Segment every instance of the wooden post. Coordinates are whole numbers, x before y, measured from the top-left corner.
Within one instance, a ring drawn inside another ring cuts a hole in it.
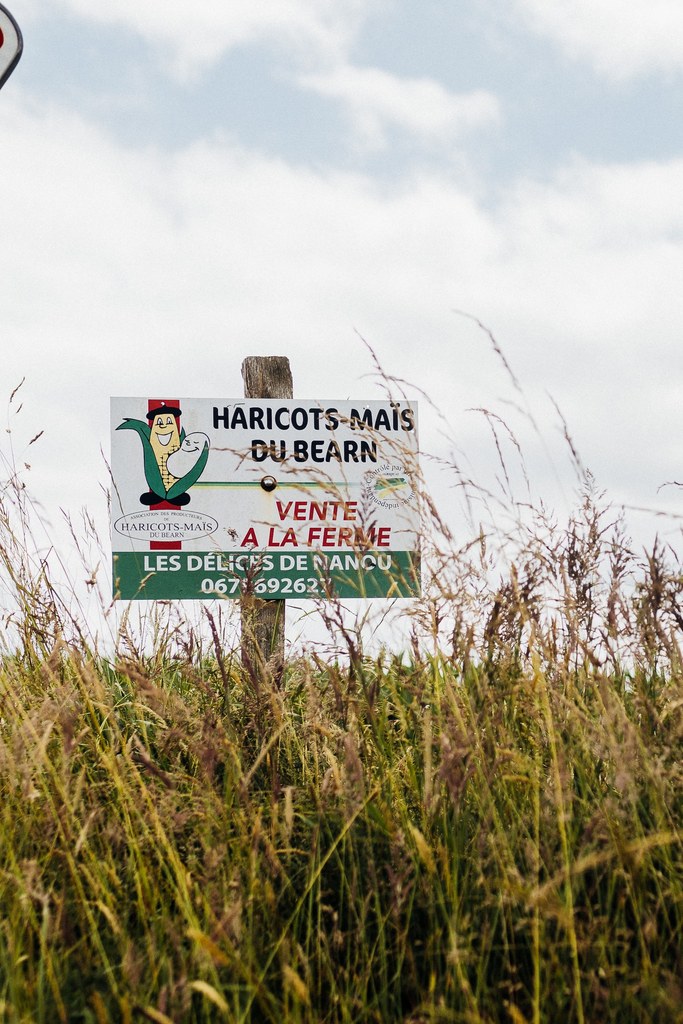
[[[241,601],[241,652],[243,664],[252,676],[256,674],[261,677],[268,671],[276,681],[280,679],[284,665],[285,619],[285,600],[262,600],[249,593]],[[281,356],[252,356],[245,359],[242,365],[245,398],[275,399],[280,398],[291,399],[293,395],[293,382],[288,358]]]

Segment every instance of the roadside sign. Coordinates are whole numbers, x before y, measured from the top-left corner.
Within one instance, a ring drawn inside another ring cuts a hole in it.
[[[114,597],[124,599],[193,599],[238,598],[247,590],[263,598],[317,598],[414,597],[420,593],[419,524],[417,489],[417,407],[415,403],[191,398],[112,398],[111,405],[112,540]]]
[[[23,41],[21,32],[17,23],[8,10],[0,3],[0,89],[16,66],[21,56],[23,49]]]

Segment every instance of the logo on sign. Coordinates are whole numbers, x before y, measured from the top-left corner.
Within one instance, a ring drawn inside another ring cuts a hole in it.
[[[179,542],[202,538],[211,535],[218,527],[217,521],[209,516],[199,513],[167,509],[156,511],[141,511],[122,516],[114,524],[114,528],[118,534],[127,538],[155,542]]]
[[[402,463],[395,463],[385,462],[367,474],[365,480],[365,489],[373,503],[385,509],[394,509],[409,503],[415,494],[407,471]]]

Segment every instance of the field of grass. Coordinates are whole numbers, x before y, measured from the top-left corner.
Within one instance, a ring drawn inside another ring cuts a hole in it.
[[[447,530],[435,522],[423,601],[414,607],[414,640],[407,654],[364,655],[361,630],[348,628],[334,606],[321,609],[339,646],[338,658],[312,652],[289,659],[282,674],[267,665],[245,671],[225,636],[219,607],[205,610],[200,628],[166,605],[151,611],[145,636],[136,635],[124,616],[107,652],[93,642],[78,609],[51,580],[49,560],[30,554],[19,489],[6,488],[0,530],[4,636],[0,670],[0,1022],[223,1022],[541,1024],[672,1024],[683,1021],[682,670],[680,651],[683,581],[675,557],[657,547],[638,559],[587,487],[576,515],[563,529],[538,517],[509,538],[506,571],[494,573],[490,536],[456,550]]]
[[[678,1021],[682,1020],[683,852],[681,848],[681,679],[642,669],[622,676],[587,668],[569,672],[515,659],[465,665],[442,659],[422,662],[362,661],[351,669],[302,661],[288,666],[281,685],[248,679],[233,665],[164,658],[99,663],[72,649],[57,646],[48,658],[25,655],[5,661],[0,679],[2,791],[0,838],[0,1015],[6,1021],[512,1021]]]

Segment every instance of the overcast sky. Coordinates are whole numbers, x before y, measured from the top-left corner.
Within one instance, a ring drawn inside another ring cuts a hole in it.
[[[386,371],[425,391],[448,421],[448,442],[436,415],[422,416],[422,447],[441,455],[453,449],[475,477],[493,475],[492,442],[481,406],[507,418],[523,444],[535,495],[571,506],[577,488],[556,404],[585,465],[616,504],[678,511],[683,494],[664,482],[683,478],[681,386],[683,374],[683,4],[676,0],[230,0],[5,0],[24,34],[24,57],[0,93],[0,322],[5,396],[25,377],[22,414],[12,421],[17,456],[31,463],[30,486],[49,517],[86,505],[104,522],[109,395],[240,396],[240,364],[246,354],[288,354],[298,396],[310,398],[382,398],[365,338]],[[677,522],[629,511],[630,530],[641,544],[658,529],[677,542]],[[520,395],[485,332],[459,309],[490,328],[522,390]],[[46,432],[28,451],[22,446],[42,428]],[[533,416],[539,436],[517,406]]]

